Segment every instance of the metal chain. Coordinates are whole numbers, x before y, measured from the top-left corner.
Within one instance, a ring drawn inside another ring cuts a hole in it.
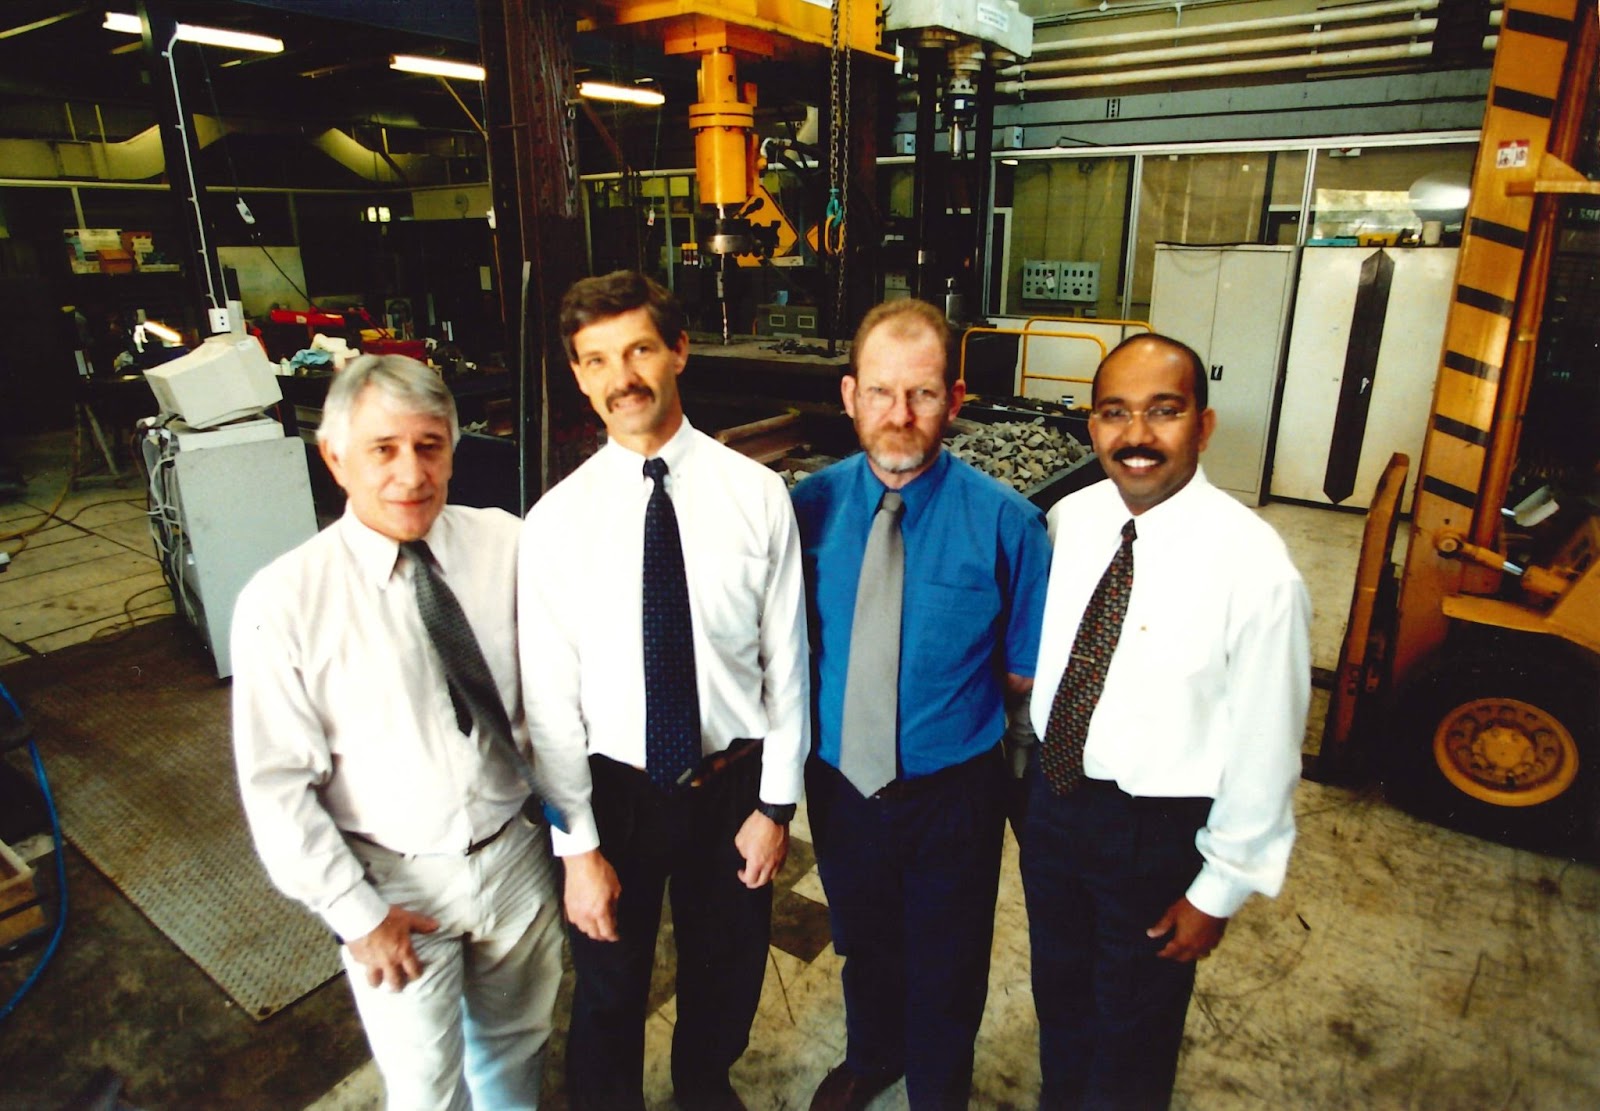
[[[842,108],[840,83],[841,57],[840,0],[834,0],[830,6],[830,84],[829,88],[830,128],[830,156],[829,179],[831,188],[838,188],[841,177],[841,154]]]
[[[835,257],[835,295],[831,331],[836,335],[843,329],[845,315],[846,259],[846,238],[848,234],[848,203],[850,187],[849,149],[848,145],[849,129],[845,118],[850,99],[850,83],[852,60],[840,30],[841,7],[847,8],[850,0],[833,0],[831,15],[831,55],[830,94],[832,114],[830,142],[830,177],[839,198],[839,232]],[[840,77],[841,68],[843,72],[842,96]]]

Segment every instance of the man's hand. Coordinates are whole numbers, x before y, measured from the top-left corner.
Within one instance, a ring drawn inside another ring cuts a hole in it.
[[[621,890],[620,882],[613,868],[597,848],[584,853],[564,857],[565,873],[565,908],[568,919],[586,936],[597,941],[618,941],[615,909]]]
[[[352,956],[365,967],[369,985],[373,987],[385,986],[388,990],[398,992],[410,981],[419,978],[422,972],[422,965],[411,942],[411,933],[431,933],[439,928],[438,920],[391,904],[384,919],[374,930],[347,945]]]
[[[735,837],[735,845],[746,865],[738,873],[738,877],[750,890],[758,889],[773,881],[786,858],[789,844],[788,826],[773,821],[758,811],[752,811]]]
[[[1183,896],[1177,901],[1169,906],[1159,921],[1147,930],[1147,936],[1153,939],[1171,934],[1166,944],[1156,955],[1162,958],[1184,962],[1192,962],[1207,956],[1219,945],[1229,919],[1210,916],[1197,908]]]

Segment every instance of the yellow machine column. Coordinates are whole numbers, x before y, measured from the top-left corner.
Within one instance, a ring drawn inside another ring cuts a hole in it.
[[[749,87],[749,100],[741,100],[734,57],[730,48],[724,47],[704,54],[698,76],[699,101],[689,108],[688,120],[694,137],[697,178],[701,203],[717,208],[716,226],[704,246],[713,254],[737,254],[751,249],[749,226],[740,215],[750,198],[753,173],[751,140],[754,128],[754,87]]]

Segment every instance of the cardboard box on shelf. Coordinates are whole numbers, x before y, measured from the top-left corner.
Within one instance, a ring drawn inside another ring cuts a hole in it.
[[[109,248],[100,250],[98,254],[100,272],[107,274],[125,274],[132,273],[135,268],[134,254],[119,247],[114,249]]]
[[[107,249],[121,250],[120,229],[102,229],[68,228],[63,233],[70,266],[74,273],[101,273],[99,251]]]

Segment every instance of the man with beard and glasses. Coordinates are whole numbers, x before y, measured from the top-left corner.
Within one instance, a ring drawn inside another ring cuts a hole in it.
[[[799,537],[784,485],[775,472],[723,446],[688,423],[676,385],[689,356],[683,309],[669,292],[642,274],[620,271],[574,283],[560,305],[560,333],[579,386],[605,424],[610,442],[533,506],[523,530],[518,581],[520,647],[527,718],[550,802],[565,819],[552,842],[565,867],[564,895],[575,974],[566,1071],[571,1108],[642,1111],[644,1026],[664,890],[670,891],[678,976],[671,1073],[678,1108],[742,1108],[727,1073],[745,1049],[766,971],[773,879],[784,860],[810,736]]]
[[[911,1108],[966,1108],[970,1091],[974,1040],[984,1010],[1009,776],[999,743],[1007,727],[1007,701],[1021,711],[1033,676],[1050,553],[1041,513],[1013,490],[949,455],[941,441],[966,392],[951,358],[951,331],[939,310],[920,300],[900,300],[874,307],[861,322],[840,391],[864,451],[801,481],[792,494],[801,530],[811,625],[818,745],[806,772],[809,819],[842,969],[848,1040],[846,1058],[817,1088],[813,1109],[860,1108],[904,1074]]]
[[[1055,549],[1032,704],[1033,722],[1043,724],[1021,836],[1021,868],[1030,922],[1034,998],[1039,1020],[1043,1108],[1161,1108],[1169,1101],[1196,965],[1219,944],[1228,919],[1254,891],[1274,896],[1281,887],[1294,835],[1292,806],[1309,693],[1309,599],[1282,541],[1262,519],[1208,482],[1198,460],[1215,426],[1203,364],[1192,349],[1163,335],[1140,335],[1122,343],[1103,360],[1095,378],[1089,435],[1109,479],[1063,499],[1048,514]]]

